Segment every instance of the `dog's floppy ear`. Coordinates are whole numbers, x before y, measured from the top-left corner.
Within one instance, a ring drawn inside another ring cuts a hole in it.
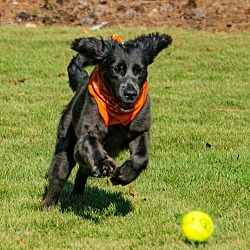
[[[143,51],[146,56],[148,63],[149,64],[153,63],[154,58],[158,55],[159,52],[166,48],[172,43],[172,39],[170,35],[164,34],[160,35],[159,33],[154,33],[147,35],[143,35],[139,37],[134,40],[127,42],[129,43],[133,42],[139,46]]]
[[[76,51],[83,56],[87,60],[89,65],[95,65],[99,63],[106,57],[108,52],[107,50],[107,46],[105,45],[105,41],[102,39],[98,39],[94,37],[91,37],[87,38],[78,38],[74,40],[70,48]]]

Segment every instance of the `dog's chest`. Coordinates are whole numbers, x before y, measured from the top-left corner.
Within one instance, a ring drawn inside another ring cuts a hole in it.
[[[128,148],[129,140],[129,130],[128,126],[118,125],[113,125],[115,126],[110,126],[108,129],[108,133],[106,137],[104,138],[103,143],[104,148],[108,153],[111,157],[117,157],[120,152],[125,149]]]

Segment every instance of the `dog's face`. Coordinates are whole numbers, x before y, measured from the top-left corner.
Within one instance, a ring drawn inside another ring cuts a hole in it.
[[[106,87],[115,99],[122,110],[127,111],[132,109],[136,100],[139,96],[144,82],[147,76],[147,68],[148,64],[145,58],[143,57],[141,49],[130,46],[122,45],[115,42],[114,47],[111,54],[107,56],[103,62],[99,66],[101,70],[103,79]]]
[[[104,83],[107,89],[116,101],[122,110],[127,111],[131,110],[133,108],[134,104],[140,95],[142,87],[147,77],[147,68],[149,64],[151,64],[160,51],[170,45],[172,41],[171,37],[167,35],[161,35],[157,34],[144,35],[123,44],[119,43],[115,40],[111,40],[105,41],[94,38],[84,38],[76,39],[73,43],[71,47],[85,57],[88,61],[90,65],[94,65],[98,64],[101,72]]]

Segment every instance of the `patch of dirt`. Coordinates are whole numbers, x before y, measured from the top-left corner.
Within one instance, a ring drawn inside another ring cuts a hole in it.
[[[125,0],[0,0],[0,25],[28,25],[61,25],[82,26],[87,27],[116,26],[120,27],[125,26],[167,26],[187,28],[193,28],[199,30],[214,31],[225,31],[229,32],[246,30],[250,31],[250,0],[238,0],[236,1],[222,0],[139,0],[135,1]]]

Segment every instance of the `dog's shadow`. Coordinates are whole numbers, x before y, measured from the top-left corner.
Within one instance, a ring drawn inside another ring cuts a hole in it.
[[[121,192],[117,192],[111,193],[107,191],[96,186],[86,186],[83,195],[79,196],[75,196],[70,193],[73,187],[73,183],[67,182],[65,186],[61,196],[61,209],[63,213],[68,213],[72,212],[76,215],[81,217],[85,219],[89,219],[95,223],[99,223],[111,217],[116,216],[125,216],[132,211],[132,206],[131,202],[123,197],[125,195]]]

